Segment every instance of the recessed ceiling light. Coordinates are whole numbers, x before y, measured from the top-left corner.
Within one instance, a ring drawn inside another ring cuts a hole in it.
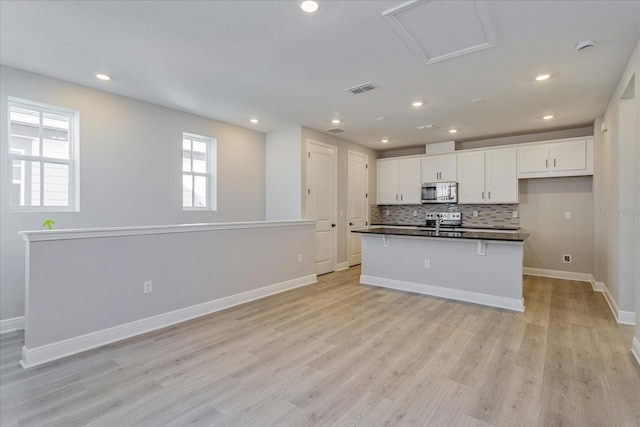
[[[537,82],[538,81],[542,81],[546,80],[550,78],[550,74],[540,74],[535,78]]]
[[[341,120],[339,119],[333,119],[332,118],[331,123],[336,124],[340,124],[341,122]]]
[[[484,101],[484,99],[482,98],[475,98],[470,101],[473,103],[479,103]]]
[[[450,128],[449,133],[456,133],[459,131],[456,129],[451,129]]]
[[[421,101],[415,101],[410,104],[414,107],[419,107],[423,106],[423,102]]]
[[[385,144],[389,142],[389,140],[387,139],[383,139],[382,138],[381,143]]]
[[[109,75],[101,73],[99,73],[95,75],[96,77],[97,78],[104,81],[108,81],[112,79],[111,78]]]
[[[305,0],[300,3],[300,8],[306,13],[313,13],[317,11],[319,7],[317,1],[311,0]]]
[[[542,117],[545,120],[550,120],[554,118],[556,116],[552,115],[546,115]]]
[[[384,121],[387,119],[384,117],[380,117],[376,118],[376,121]]]
[[[259,120],[255,118],[251,118],[253,119],[250,119],[250,122],[254,124],[260,123],[259,122]]]

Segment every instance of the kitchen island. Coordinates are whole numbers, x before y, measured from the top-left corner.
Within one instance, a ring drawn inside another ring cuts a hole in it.
[[[523,244],[528,235],[524,233],[444,231],[383,227],[352,230],[361,234],[362,254],[361,283],[474,303],[518,311],[524,311],[522,288],[523,276]]]

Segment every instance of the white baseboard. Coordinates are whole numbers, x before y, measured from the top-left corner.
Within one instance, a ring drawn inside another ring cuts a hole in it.
[[[553,278],[588,282],[594,284],[594,279],[592,274],[588,273],[571,272],[555,270],[535,268],[531,267],[523,267],[523,273],[526,275]]]
[[[634,337],[633,339],[631,351],[639,365],[640,365],[640,342],[637,337]]]
[[[3,333],[11,332],[24,329],[25,319],[23,315],[18,317],[10,318],[11,319],[0,320],[0,334],[5,334]]]
[[[360,283],[367,285],[371,285],[434,296],[495,307],[522,312],[524,311],[523,299],[515,299],[485,294],[442,287],[379,277],[374,276],[360,275]]]
[[[289,290],[317,282],[317,276],[313,274],[238,294],[203,303],[106,329],[71,338],[34,348],[23,347],[21,364],[23,368],[30,368],[117,341],[172,325],[228,308]]]
[[[615,300],[606,285],[601,282],[597,282],[602,284],[602,291],[609,306],[618,324],[635,325],[635,313],[627,311],[621,311]]]
[[[336,272],[348,269],[349,267],[348,262],[342,262],[344,263],[340,263],[336,264],[335,270]]]
[[[592,283],[593,290],[599,292],[604,292],[604,288],[605,286],[604,282],[598,282],[594,280]]]

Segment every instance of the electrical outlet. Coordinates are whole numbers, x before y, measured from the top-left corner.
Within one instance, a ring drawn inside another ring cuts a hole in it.
[[[565,219],[571,219],[571,213],[570,211],[566,211],[565,214]]]
[[[389,216],[390,212],[389,210],[385,210],[385,215],[388,216]]]
[[[473,213],[473,217],[478,217],[478,210],[474,210]]]
[[[145,281],[143,285],[143,290],[144,294],[151,293],[153,289],[152,288],[152,281]]]
[[[431,259],[425,259],[424,262],[424,266],[425,268],[429,268],[431,267],[430,260]]]
[[[572,259],[572,256],[568,254],[564,254],[563,257],[563,262],[566,263],[571,263]]]
[[[300,254],[298,256],[298,262],[301,262],[299,263],[303,262],[303,256],[304,255]]]
[[[516,210],[517,211],[513,211],[512,214],[512,218],[518,218],[518,211]]]

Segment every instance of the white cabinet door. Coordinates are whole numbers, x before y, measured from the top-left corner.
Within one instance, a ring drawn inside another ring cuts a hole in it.
[[[518,186],[517,163],[517,149],[513,148],[507,149],[487,150],[485,154],[486,179],[485,194],[485,199],[486,203],[498,204],[499,203],[518,203]]]
[[[587,166],[586,145],[586,141],[577,141],[564,143],[552,144],[550,148],[550,156],[553,161],[552,165],[554,172],[577,171],[586,170]]]
[[[377,204],[394,204],[399,203],[398,184],[398,160],[379,160],[377,163]]]
[[[439,171],[439,161],[438,156],[426,156],[421,159],[422,163],[421,171],[422,183],[430,183],[438,181]]]
[[[435,155],[427,156],[422,158],[422,182],[425,183],[436,182],[455,181],[457,180],[456,171],[456,166],[457,162],[455,154],[446,154],[444,155]]]
[[[520,177],[525,177],[529,174],[536,174],[548,172],[550,171],[549,157],[549,147],[548,143],[543,145],[538,145],[518,148],[518,172]]]
[[[440,181],[457,181],[457,158],[455,154],[449,154],[445,155],[438,156],[440,160]]]
[[[480,152],[462,153],[457,155],[458,189],[458,202],[462,204],[477,203],[484,203],[485,181],[485,152]]]
[[[410,158],[408,159],[402,159],[398,161],[398,192],[400,196],[400,204],[421,204],[421,158]]]

